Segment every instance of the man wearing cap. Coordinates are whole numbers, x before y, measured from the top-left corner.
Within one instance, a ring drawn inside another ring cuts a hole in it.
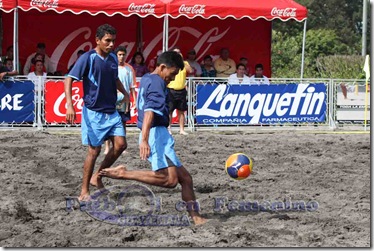
[[[39,53],[43,55],[44,55],[44,63],[46,70],[47,73],[53,73],[55,72],[55,68],[52,64],[50,58],[46,54],[45,47],[46,49],[45,43],[40,42],[40,43],[37,44],[36,52],[35,52],[28,56],[23,70],[23,74],[27,76],[30,71],[31,65],[32,64],[32,60],[38,52]]]
[[[188,51],[187,56],[187,60],[186,60],[192,68],[193,70],[194,71],[190,73],[186,76],[191,77],[200,77],[202,74],[202,70],[200,64],[195,60],[196,56],[196,52],[193,48],[192,50]]]

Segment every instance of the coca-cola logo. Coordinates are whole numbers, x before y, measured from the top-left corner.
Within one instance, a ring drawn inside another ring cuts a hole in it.
[[[56,100],[53,106],[53,110],[56,116],[64,117],[66,116],[66,112],[67,106],[66,104],[65,93],[62,93]],[[81,114],[82,112],[83,104],[83,100],[80,95],[80,91],[79,87],[72,87],[72,96],[73,106],[77,112],[75,113],[77,114]]]
[[[30,2],[30,6],[32,7],[47,8],[57,8],[58,6],[58,0],[31,0]]]
[[[128,8],[129,13],[130,12],[139,13],[154,13],[155,11],[155,4],[151,4],[147,3],[142,5],[136,5],[135,3],[131,3]]]
[[[197,4],[193,6],[187,6],[184,4],[182,4],[179,8],[179,13],[182,14],[193,14],[195,15],[200,14],[205,14],[205,5]]]
[[[289,8],[279,9],[276,7],[274,7],[271,12],[272,17],[273,16],[286,17],[296,17],[296,8]]]

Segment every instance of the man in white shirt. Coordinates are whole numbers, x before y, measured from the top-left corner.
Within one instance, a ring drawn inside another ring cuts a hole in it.
[[[192,68],[194,72],[188,73],[187,77],[200,77],[202,73],[202,70],[200,65],[197,61],[196,63],[196,52],[193,48],[192,50],[188,51],[187,56],[187,60],[186,60]]]
[[[269,85],[270,84],[269,79],[265,76],[263,74],[263,65],[261,64],[256,64],[255,69],[255,74],[250,77],[251,84],[255,84],[259,85],[261,84],[265,84]]]
[[[24,76],[29,74],[32,63],[32,59],[35,57],[36,53],[40,53],[40,54],[44,55],[44,65],[47,73],[54,73],[56,69],[55,68],[52,63],[50,59],[46,54],[45,47],[46,49],[46,47],[44,43],[38,43],[36,52],[33,53],[27,58],[23,71]]]
[[[250,84],[250,79],[249,77],[245,75],[245,72],[246,68],[244,64],[239,63],[236,67],[236,73],[230,75],[228,79],[228,84]]]

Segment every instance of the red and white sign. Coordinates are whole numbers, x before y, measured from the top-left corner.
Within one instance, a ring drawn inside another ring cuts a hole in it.
[[[135,3],[131,3],[129,7],[128,6],[128,11],[131,13],[155,13],[155,4],[151,4],[147,3],[142,5],[136,5]]]
[[[95,35],[97,27],[104,23],[108,23],[114,26],[117,30],[116,46],[122,45],[127,47],[126,61],[129,62],[137,49],[137,27],[138,17],[132,16],[127,18],[117,15],[110,17],[103,15],[92,16],[86,13],[77,15],[67,12],[61,15],[49,10],[44,13],[34,10],[26,12],[19,11],[19,40],[18,38],[20,63],[23,67],[28,56],[34,52],[38,42],[45,42],[47,54],[50,58],[54,68],[53,71],[60,71],[65,74],[69,66],[75,62],[79,50],[88,51],[96,46]],[[248,66],[253,74],[255,64],[260,63],[264,64],[264,75],[271,77],[271,23],[263,19],[252,21],[248,19],[236,20],[232,19],[220,20],[213,18],[206,20],[200,18],[192,19],[181,17],[177,19],[169,19],[169,47],[179,46],[185,57],[189,50],[194,49],[197,53],[197,59],[200,63],[207,54],[217,58],[223,47],[229,48],[231,58],[237,63],[242,56],[248,58]],[[163,20],[150,16],[142,20],[143,36],[143,54],[147,63],[156,56],[157,52],[162,49],[162,32]],[[7,47],[13,44],[13,13],[3,13],[3,27],[7,28],[3,35],[3,56]],[[35,36],[35,26],[44,31],[41,35]],[[65,24],[63,29],[56,29],[61,23]]]
[[[275,17],[280,17],[287,18],[296,17],[297,15],[296,11],[298,10],[295,8],[289,8],[279,9],[276,7],[274,7],[271,12],[271,15]]]
[[[246,17],[252,20],[257,20],[261,18],[271,21],[276,18],[283,20],[293,19],[299,21],[305,20],[307,16],[307,9],[301,5],[291,0],[262,0],[258,1],[242,0],[229,1],[217,0],[193,0],[189,1],[183,0],[174,0],[169,3],[170,14],[172,18],[177,18],[182,15],[189,18],[193,18],[198,16],[207,19],[212,17],[216,17],[223,19],[230,17],[238,20]]]
[[[66,100],[64,90],[64,81],[47,81],[45,84],[45,121],[48,123],[66,123]],[[75,81],[72,85],[72,96],[73,106],[75,110],[76,114],[76,118],[75,123],[80,125],[81,121],[82,108],[84,104],[83,99],[83,86],[81,81]],[[134,100],[130,94],[131,109],[130,110],[131,116],[131,120],[126,123],[128,124],[137,124],[137,111],[135,108]],[[178,124],[177,114],[176,111],[173,113],[172,124]],[[135,88],[136,96],[138,93],[138,88]],[[138,86],[139,82],[135,85]]]

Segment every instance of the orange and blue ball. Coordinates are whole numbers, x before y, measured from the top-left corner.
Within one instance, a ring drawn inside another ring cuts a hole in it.
[[[226,161],[225,168],[226,173],[232,178],[237,180],[241,180],[246,178],[250,175],[252,171],[253,163],[252,159],[242,153],[235,153],[230,156]]]

